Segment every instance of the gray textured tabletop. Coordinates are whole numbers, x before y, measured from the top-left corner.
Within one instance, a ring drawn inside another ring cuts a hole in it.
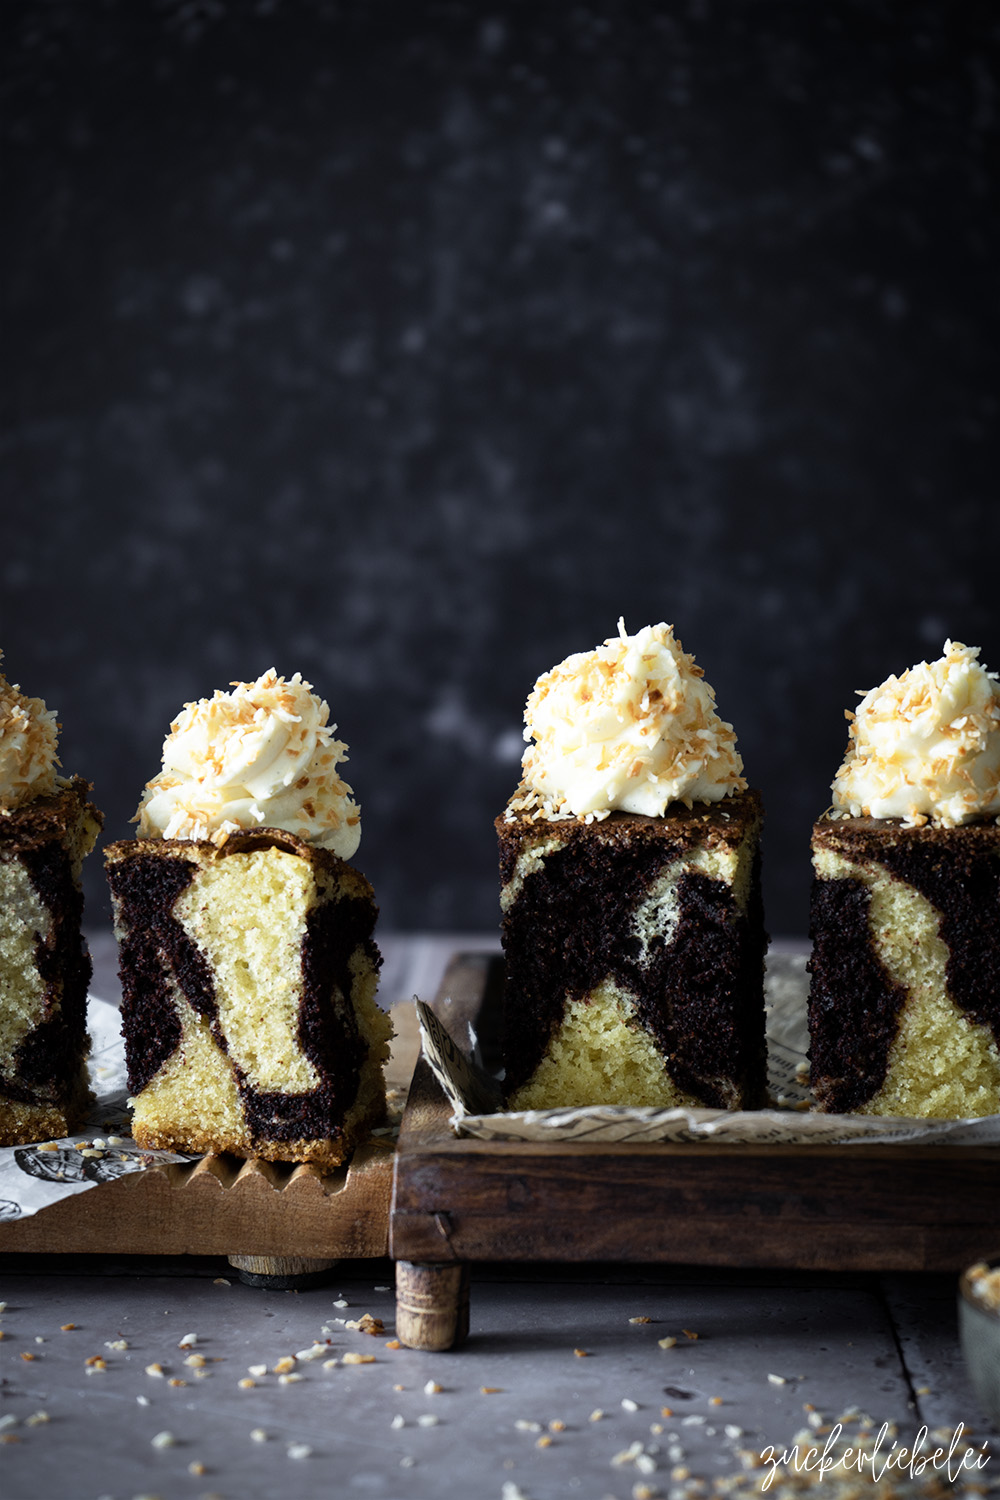
[[[225,1260],[51,1256],[27,1259],[0,1255],[0,1493],[5,1500],[208,1496],[347,1495],[551,1500],[572,1494],[599,1500],[688,1500],[743,1472],[751,1454],[786,1449],[803,1430],[819,1455],[828,1441],[846,1448],[865,1424],[889,1422],[877,1465],[927,1425],[933,1442],[948,1448],[961,1425],[975,1452],[992,1436],[997,1456],[959,1476],[959,1488],[1000,1491],[1000,1434],[990,1431],[965,1376],[957,1337],[954,1278],[934,1275],[848,1275],[601,1266],[474,1266],[471,1338],[459,1352],[433,1355],[394,1346],[393,1270],[389,1261],[343,1262],[324,1284],[288,1293],[244,1286]],[[450,941],[442,939],[387,943],[386,985],[395,997],[432,989]],[[114,998],[111,948],[97,941],[95,991]],[[367,1314],[383,1324],[373,1335],[349,1326]]]

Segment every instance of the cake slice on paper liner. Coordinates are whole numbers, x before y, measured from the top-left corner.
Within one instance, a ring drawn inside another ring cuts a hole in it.
[[[808,981],[805,952],[771,952],[766,977],[769,1093],[781,1105],[753,1110],[597,1106],[525,1111],[504,1111],[502,1082],[485,1071],[478,1059],[474,1035],[454,1038],[431,1006],[416,999],[424,1055],[452,1108],[451,1124],[457,1135],[486,1140],[599,1143],[707,1142],[755,1145],[1000,1145],[1000,1116],[952,1120],[829,1114],[809,1109],[806,1012]]]

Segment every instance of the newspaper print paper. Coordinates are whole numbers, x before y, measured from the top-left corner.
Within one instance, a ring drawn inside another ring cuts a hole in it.
[[[475,1062],[475,1037],[457,1042],[428,1005],[416,1000],[425,1056],[453,1108],[452,1124],[457,1134],[484,1139],[650,1143],[704,1141],[757,1144],[849,1144],[1000,1145],[1000,1114],[976,1120],[929,1120],[822,1114],[808,1108],[808,1089],[803,1076],[807,1061],[806,1001],[808,985],[805,954],[776,953],[769,956],[766,981],[769,1089],[778,1107],[757,1111],[733,1112],[710,1109],[671,1109],[603,1107],[501,1112],[501,1086]]]
[[[151,1151],[139,1148],[129,1135],[125,1057],[117,1007],[91,996],[88,1003],[88,1029],[93,1040],[89,1065],[91,1087],[97,1099],[83,1126],[71,1137],[30,1145],[0,1148],[0,1224],[31,1215],[71,1194],[79,1193],[125,1174],[166,1162],[183,1162],[192,1158],[165,1151]],[[108,1137],[115,1137],[115,1144],[108,1144]],[[93,1146],[95,1140],[106,1144]]]

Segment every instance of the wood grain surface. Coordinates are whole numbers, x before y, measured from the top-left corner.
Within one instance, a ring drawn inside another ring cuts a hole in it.
[[[192,1164],[156,1166],[71,1196],[28,1217],[0,1226],[0,1251],[142,1254],[206,1254],[364,1258],[385,1255],[393,1151],[391,1142],[372,1140],[360,1147],[347,1169],[326,1176],[310,1165],[284,1168],[263,1161],[207,1156]]]

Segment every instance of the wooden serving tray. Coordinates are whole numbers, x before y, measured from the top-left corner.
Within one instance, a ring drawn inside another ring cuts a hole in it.
[[[0,1251],[184,1255],[189,1254],[320,1259],[377,1257],[386,1255],[389,1198],[391,1191],[393,1144],[374,1138],[359,1147],[349,1165],[329,1175],[310,1165],[287,1166],[226,1156],[206,1156],[193,1163],[157,1165],[67,1197],[27,1217],[0,1225]]]
[[[616,1261],[831,1270],[957,1271],[1000,1245],[1000,1151],[992,1147],[822,1146],[765,1146],[700,1143],[616,1144],[505,1142],[456,1137],[449,1124],[450,1106],[425,1061],[414,1073],[397,1148],[389,1252],[399,1264],[397,1326],[400,1339],[417,1347],[447,1347],[460,1340],[465,1319],[463,1266],[476,1261]],[[454,1037],[469,1019],[485,1040],[495,1031],[502,980],[502,961],[481,955],[457,955],[445,975],[434,1008]]]
[[[0,1224],[0,1252],[225,1255],[258,1278],[309,1275],[341,1259],[384,1257],[387,1253],[394,1147],[392,1137],[373,1137],[359,1146],[349,1163],[327,1174],[310,1165],[291,1165],[211,1155],[190,1163],[156,1165],[64,1198],[29,1216]],[[390,1091],[405,1092],[420,1045],[411,1005],[392,1011],[396,1033],[385,1075]]]

